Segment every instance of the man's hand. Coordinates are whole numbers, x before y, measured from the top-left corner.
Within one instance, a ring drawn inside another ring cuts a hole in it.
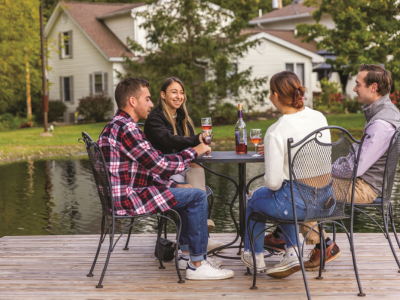
[[[197,146],[193,147],[193,149],[197,152],[198,156],[199,156],[205,153],[209,154],[211,152],[211,148],[203,143],[201,143]]]
[[[260,145],[258,145],[258,153],[262,155],[264,155],[264,144]]]
[[[189,184],[178,184],[174,187],[179,188],[191,188],[193,187]]]

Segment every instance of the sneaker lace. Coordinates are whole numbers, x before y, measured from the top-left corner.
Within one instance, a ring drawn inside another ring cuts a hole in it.
[[[276,267],[280,266],[284,264],[284,261],[286,257],[286,252],[282,252],[278,254],[278,257],[280,257],[280,262],[274,266],[276,266]]]

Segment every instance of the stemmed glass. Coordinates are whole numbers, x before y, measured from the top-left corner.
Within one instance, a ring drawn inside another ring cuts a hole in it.
[[[212,143],[213,138],[213,134],[212,129],[208,129],[210,130],[202,130],[202,137],[204,144],[208,145],[207,146]],[[207,155],[203,157],[209,158],[212,157],[211,155]]]
[[[258,157],[263,155],[258,154],[258,145],[261,141],[262,137],[262,133],[261,129],[251,129],[250,134],[251,141],[253,142],[255,146],[255,151],[257,153],[252,156],[254,157]]]
[[[212,128],[212,122],[211,117],[206,117],[208,118],[202,118],[201,121],[202,129],[205,130],[211,130]]]

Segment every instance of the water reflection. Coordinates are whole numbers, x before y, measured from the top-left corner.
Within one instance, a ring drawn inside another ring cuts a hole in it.
[[[11,235],[79,234],[91,234],[100,232],[101,214],[101,208],[90,167],[88,159],[83,157],[79,159],[63,160],[40,160],[14,163],[0,166],[0,180],[1,184],[0,193],[0,236]],[[214,192],[215,200],[212,217],[216,225],[216,232],[233,232],[235,229],[229,213],[229,207],[232,199],[235,194],[235,187],[229,180],[208,173],[206,181]],[[207,166],[219,173],[226,174],[237,180],[238,176],[238,164],[211,164]],[[367,217],[358,215],[355,220],[357,232],[377,232],[378,230]],[[155,233],[156,219],[149,219],[136,225],[133,231],[137,233]],[[399,202],[400,176],[397,172],[393,196],[396,200],[394,206],[395,216],[400,213]],[[247,164],[247,178],[249,179],[263,172],[264,164]],[[257,188],[263,185],[263,178],[254,182],[251,189]],[[238,221],[238,204],[235,203],[234,210]],[[116,228],[119,232],[121,224]],[[400,221],[396,219],[397,227]]]

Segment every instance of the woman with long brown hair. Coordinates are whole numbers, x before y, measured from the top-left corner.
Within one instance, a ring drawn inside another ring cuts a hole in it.
[[[189,147],[194,147],[202,143],[202,133],[195,135],[194,125],[188,113],[186,106],[187,99],[183,82],[179,78],[171,77],[164,80],[161,86],[160,95],[158,101],[158,105],[149,115],[145,123],[144,132],[147,138],[155,149],[159,150],[164,154],[170,154],[179,152]],[[191,163],[189,168],[185,170],[180,174],[174,175],[171,178],[180,183],[187,183],[194,188],[205,189],[205,178],[204,169],[197,164]],[[207,251],[208,251],[224,245],[209,238],[208,242]],[[215,226],[213,220],[207,220],[209,231],[213,230]],[[182,267],[187,267],[183,263]]]
[[[264,140],[264,147],[261,152],[264,152],[265,160],[265,187],[261,187],[249,195],[246,213],[246,224],[249,216],[253,211],[261,212],[270,216],[293,221],[293,214],[287,148],[287,138],[292,138],[295,144],[313,131],[328,125],[325,116],[321,113],[304,106],[306,88],[302,84],[295,73],[288,71],[284,71],[274,75],[270,81],[270,99],[275,108],[283,114],[277,121],[268,128]],[[301,269],[297,254],[297,246],[293,244],[298,234],[298,228],[290,224],[284,224],[279,227],[287,234],[282,237],[286,246],[286,252],[280,263],[271,269],[266,270],[263,252],[264,239],[255,237],[267,227],[263,222],[251,222],[250,228],[253,228],[254,249],[256,257],[257,272],[265,272],[269,276],[277,278],[284,278]],[[293,187],[296,206],[296,213],[299,220],[304,219],[306,215],[306,208],[303,200],[296,185]],[[253,269],[253,263],[249,236],[246,228],[245,246],[241,258],[245,266]],[[332,142],[328,132],[323,134],[320,140],[327,143]],[[327,162],[327,168],[330,168],[330,162]],[[297,149],[293,149],[294,156]]]

